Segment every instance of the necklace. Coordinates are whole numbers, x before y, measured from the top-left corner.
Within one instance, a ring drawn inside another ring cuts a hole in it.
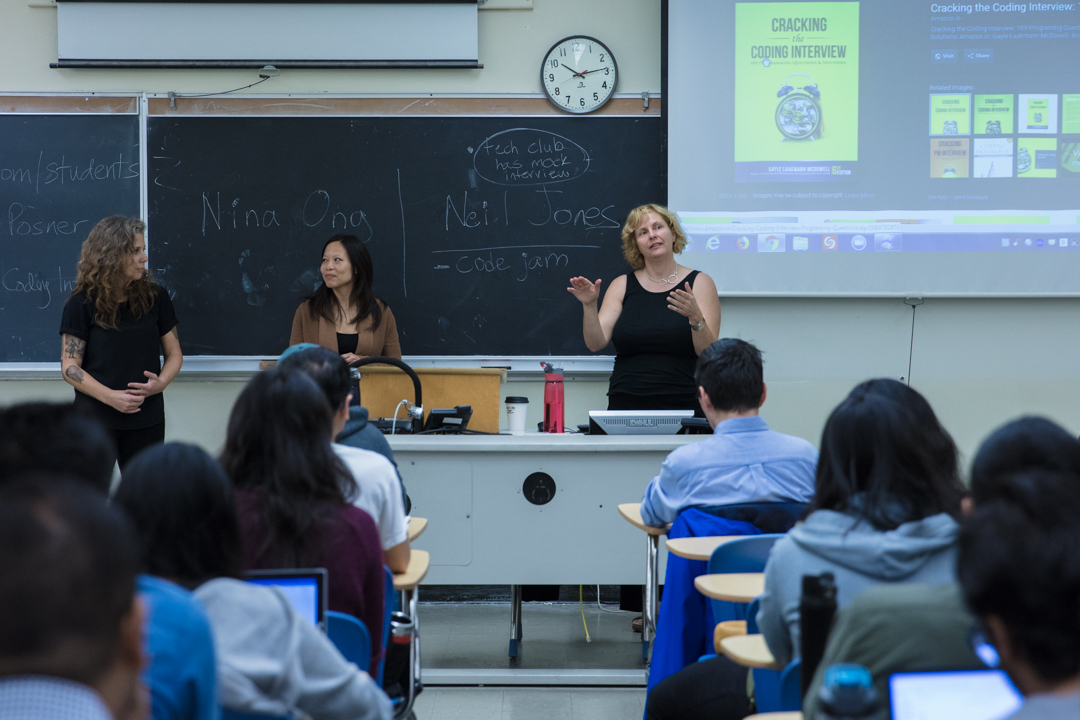
[[[652,278],[643,268],[643,272],[649,280],[657,284],[678,284],[678,271],[679,267],[677,263],[675,270],[664,279],[659,279]]]

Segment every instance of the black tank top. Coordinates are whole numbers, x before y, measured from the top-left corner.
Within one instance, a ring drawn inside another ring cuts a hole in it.
[[[612,340],[617,352],[608,392],[644,396],[696,393],[694,374],[697,358],[693,342],[692,331],[687,318],[668,308],[669,290],[655,293],[646,291],[632,272],[626,275],[626,287],[621,314],[613,329]],[[694,270],[679,284],[680,288],[688,281],[692,288],[698,271]]]

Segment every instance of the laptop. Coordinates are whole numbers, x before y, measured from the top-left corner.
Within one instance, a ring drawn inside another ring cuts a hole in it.
[[[245,579],[251,583],[275,588],[282,592],[300,614],[325,633],[327,629],[326,619],[328,590],[328,571],[324,568],[301,569],[250,570],[245,573]]]
[[[898,673],[889,676],[889,698],[892,720],[1003,720],[1017,711],[1023,703],[1023,699],[1004,671],[992,669],[987,670]]]

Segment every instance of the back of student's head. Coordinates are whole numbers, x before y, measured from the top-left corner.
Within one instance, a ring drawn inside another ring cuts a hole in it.
[[[107,493],[111,483],[115,453],[111,437],[98,420],[78,410],[70,403],[54,403],[34,402],[9,406],[0,411],[0,482],[31,472],[61,473],[84,481],[102,493]]]
[[[1012,421],[997,429],[983,441],[972,463],[970,481],[972,497],[976,504],[984,503],[1008,491],[1003,485],[1008,477],[1019,472],[1040,469],[1068,474],[1071,482],[1080,486],[1080,441],[1058,425],[1043,417],[1025,416]]]
[[[127,465],[113,502],[126,512],[134,527],[138,539],[143,571],[193,588],[214,577],[239,577],[242,569],[241,536],[232,487],[219,462],[195,445],[179,443],[165,443],[152,446],[138,453]]]
[[[14,481],[0,486],[0,676],[32,674],[52,676],[92,685],[110,669],[120,650],[122,624],[133,610],[137,557],[133,535],[122,513],[108,507],[102,494],[79,480],[51,477]]]
[[[763,363],[761,353],[754,345],[739,339],[731,338],[722,338],[708,346],[699,356],[695,372],[695,382],[704,389],[715,410],[727,412],[736,412],[756,409],[760,406],[764,390],[763,375]]]
[[[817,468],[815,497],[810,510],[827,509],[850,513],[864,518],[879,530],[893,529],[901,524],[944,512],[958,517],[963,491],[958,475],[956,446],[924,398],[905,384],[889,379],[877,379],[861,383],[832,411],[823,431]]]
[[[1031,470],[999,479],[1000,494],[976,506],[975,512],[964,521],[959,540],[958,575],[968,606],[982,619],[995,616],[1007,627],[1013,653],[1027,662],[1042,680],[1051,684],[1080,674],[1080,496],[1073,476],[1045,470]]]
[[[283,354],[277,368],[283,372],[303,372],[313,379],[323,392],[333,411],[337,411],[343,405],[351,390],[350,376],[348,366],[342,357],[329,349],[314,346],[291,354]]]
[[[221,462],[236,490],[249,492],[255,499],[260,523],[266,541],[262,550],[288,565],[300,566],[310,561],[312,548],[319,546],[317,536],[324,521],[335,510],[356,498],[357,488],[349,470],[334,452],[331,445],[332,413],[322,390],[304,373],[272,369],[257,374],[239,395],[229,419],[226,440]]]

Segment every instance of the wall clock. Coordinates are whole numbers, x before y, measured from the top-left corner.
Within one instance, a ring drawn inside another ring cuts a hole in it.
[[[618,68],[614,57],[606,45],[592,37],[584,36],[570,36],[554,44],[545,56],[541,70],[542,85],[548,98],[562,110],[573,113],[588,113],[604,105],[613,95],[618,80]]]

